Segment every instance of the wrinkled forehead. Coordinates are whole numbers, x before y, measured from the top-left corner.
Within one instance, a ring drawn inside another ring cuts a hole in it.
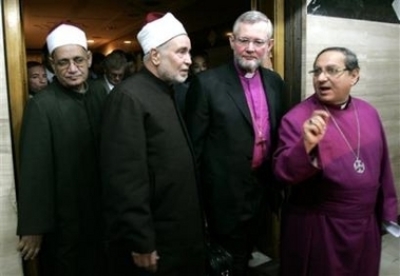
[[[190,50],[191,48],[191,43],[190,39],[187,35],[183,34],[185,35],[179,35],[171,39],[167,42],[164,45],[168,47],[169,49],[173,50],[182,49],[186,49]]]
[[[66,59],[73,58],[78,56],[82,57],[86,57],[88,52],[86,49],[79,45],[73,44],[68,44],[70,45],[66,45],[58,47],[53,51],[52,56],[54,58],[59,59],[63,59],[68,58]]]

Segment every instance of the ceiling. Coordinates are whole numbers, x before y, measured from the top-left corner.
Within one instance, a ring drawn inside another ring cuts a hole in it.
[[[59,1],[51,0],[22,0],[22,7],[23,23],[25,38],[25,43],[28,50],[38,50],[42,48],[49,30],[55,25],[61,22],[69,21],[79,26],[86,32],[88,40],[94,40],[88,45],[92,49],[102,49],[107,45],[113,44],[117,48],[129,47],[133,51],[140,50],[135,38],[142,25],[143,20],[146,14],[151,11],[164,12],[168,11],[174,14],[184,25],[191,38],[197,34],[205,36],[204,40],[208,40],[211,32],[219,32],[222,26],[231,26],[237,16],[250,8],[250,0],[231,0],[228,5],[216,0],[63,0]],[[131,41],[129,44],[123,41]]]

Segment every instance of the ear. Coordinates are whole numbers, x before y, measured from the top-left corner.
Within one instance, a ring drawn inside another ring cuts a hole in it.
[[[47,58],[51,67],[52,67],[53,72],[56,72],[56,68],[53,57],[52,57],[50,54]]]
[[[151,62],[152,62],[154,66],[158,66],[160,63],[161,62],[160,55],[159,51],[153,48],[154,49],[151,49],[149,54],[150,56],[149,58]]]
[[[88,68],[90,68],[92,63],[92,55],[91,51],[88,50],[87,53],[88,64]]]
[[[360,71],[359,69],[355,69],[351,71],[350,74],[351,78],[351,82],[352,86],[353,86],[358,83],[358,82],[360,78]]]
[[[269,57],[272,57],[272,54],[271,54],[273,46],[274,46],[274,39],[269,39],[268,42],[267,49],[271,56]]]
[[[233,51],[234,47],[234,39],[235,41],[234,36],[233,34],[230,34],[229,37],[230,46]]]

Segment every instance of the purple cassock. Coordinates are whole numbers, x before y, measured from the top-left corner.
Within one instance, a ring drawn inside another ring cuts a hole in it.
[[[324,107],[314,95],[297,105],[283,117],[280,128],[278,148],[274,156],[274,169],[277,177],[291,187],[288,203],[283,212],[281,254],[281,266],[282,276],[378,276],[381,250],[381,229],[383,221],[397,221],[397,199],[384,131],[377,110],[366,102],[352,97],[344,108]],[[318,109],[328,110],[331,114],[325,135],[318,145],[310,154],[306,153],[303,143],[302,128],[305,121],[310,118],[313,111]],[[317,167],[313,161],[316,157]]]

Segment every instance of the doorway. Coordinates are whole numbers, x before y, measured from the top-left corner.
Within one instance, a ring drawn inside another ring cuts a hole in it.
[[[23,16],[24,12],[24,6],[23,1],[15,0],[3,0],[4,10],[3,16],[5,24],[5,41],[6,51],[5,55],[7,66],[7,77],[11,118],[13,145],[13,152],[15,168],[14,174],[16,183],[18,183],[18,144],[23,111],[27,97],[27,79],[25,66],[27,59],[27,54],[25,40],[26,31],[23,25],[25,21]],[[284,0],[274,0],[273,2],[265,0],[253,1],[243,1],[237,0],[209,14],[203,14],[197,15],[198,20],[196,22],[190,21],[196,27],[199,32],[209,27],[197,27],[198,22],[205,21],[213,21],[209,18],[216,18],[220,17],[224,18],[226,22],[233,23],[232,19],[236,18],[240,13],[252,8],[257,9],[267,14],[273,21],[275,28],[275,33],[274,37],[275,43],[273,57],[274,70],[284,76],[284,53],[285,49],[284,44]],[[38,276],[33,262],[27,265],[26,276]],[[203,39],[199,39],[199,46],[202,43],[211,43],[209,35],[212,32],[203,32],[208,35]],[[35,48],[29,48],[32,53],[37,53],[41,49]],[[182,13],[182,18],[188,18],[188,23],[190,15],[187,13]],[[218,43],[213,42],[210,48],[217,49]],[[76,4],[75,11],[79,10],[78,1],[69,1]],[[219,29],[215,26],[223,26],[224,23],[214,25],[214,29]],[[38,3],[43,3],[47,1],[37,0]],[[222,16],[219,10],[224,10],[224,14]],[[128,36],[135,36],[130,33],[127,33]],[[35,3],[36,1],[33,0],[29,3]],[[132,1],[125,1],[128,3],[134,2]],[[120,37],[124,38],[121,32]],[[227,16],[232,13],[232,17]],[[98,46],[100,50],[104,48]],[[216,2],[213,5],[215,9]],[[51,2],[59,2],[51,0]],[[144,14],[144,10],[140,11]],[[205,5],[203,0],[202,5]],[[39,24],[38,28],[42,27]],[[211,20],[204,20],[206,18]]]

